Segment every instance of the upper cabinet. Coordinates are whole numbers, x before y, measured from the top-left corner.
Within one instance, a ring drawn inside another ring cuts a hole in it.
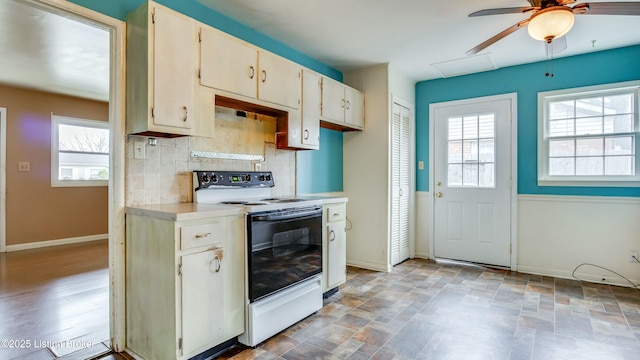
[[[200,84],[229,93],[224,95],[231,97],[241,96],[239,100],[248,101],[254,99],[292,109],[300,108],[301,78],[302,66],[263,50],[211,27],[203,26],[200,29]]]
[[[202,123],[207,119],[201,108],[196,109],[196,105],[201,101],[211,100],[201,96],[196,96],[197,50],[196,24],[192,19],[153,2],[145,2],[142,6],[130,13],[127,18],[127,133],[187,135],[197,134],[203,136],[212,136],[214,130],[213,119],[208,123]]]
[[[306,69],[302,71],[302,96],[301,109],[298,111],[292,111],[288,112],[287,116],[278,120],[277,133],[277,147],[281,149],[300,149],[319,150],[319,145],[321,84],[321,77],[316,73]]]
[[[322,93],[321,120],[323,120],[323,126],[334,129],[346,131],[353,130],[363,130],[364,126],[364,95],[359,91],[332,79],[323,76],[322,81]]]

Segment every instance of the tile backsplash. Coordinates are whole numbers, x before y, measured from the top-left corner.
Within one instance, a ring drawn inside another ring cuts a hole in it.
[[[253,171],[255,161],[204,158],[191,157],[191,151],[206,151],[230,149],[224,152],[233,153],[239,143],[248,141],[231,135],[224,128],[224,122],[220,122],[220,127],[216,124],[216,138],[187,137],[167,138],[156,138],[156,146],[149,145],[148,137],[132,135],[128,136],[126,144],[127,149],[126,176],[126,206],[147,205],[165,203],[192,202],[192,170],[224,170]],[[273,141],[274,133],[269,122],[264,122],[262,129],[265,138],[255,137],[255,128],[252,137],[252,149],[263,148],[264,160],[261,164],[261,171],[272,171],[276,184],[271,195],[275,197],[296,194],[296,151],[278,150]],[[134,159],[134,146],[135,142],[143,142],[145,151],[144,159]]]

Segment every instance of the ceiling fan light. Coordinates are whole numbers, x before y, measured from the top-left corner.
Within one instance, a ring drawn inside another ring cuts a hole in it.
[[[563,36],[571,29],[575,21],[572,9],[566,6],[552,6],[539,11],[531,16],[528,26],[528,32],[531,37],[537,40],[546,41]]]

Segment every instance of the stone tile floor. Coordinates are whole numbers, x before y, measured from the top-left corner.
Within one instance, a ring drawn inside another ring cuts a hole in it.
[[[335,294],[325,300],[325,306],[318,312],[254,348],[235,348],[219,358],[236,360],[247,359],[435,359],[538,360],[560,359],[575,360],[640,359],[640,292],[635,289],[517,273],[474,265],[428,260],[408,260],[387,273],[349,268],[347,283]]]

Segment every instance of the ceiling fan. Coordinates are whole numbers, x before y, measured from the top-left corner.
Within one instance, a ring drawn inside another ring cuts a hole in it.
[[[574,15],[633,15],[640,16],[640,2],[606,2],[584,3],[578,4],[572,7],[567,6],[576,2],[576,0],[528,0],[531,6],[522,7],[486,9],[470,13],[469,17],[518,13],[531,14],[529,18],[521,21],[499,33],[466,52],[467,55],[472,55],[477,53],[503,38],[528,25],[529,34],[533,39],[544,41],[549,44],[555,39],[564,36],[572,27],[574,23]]]

